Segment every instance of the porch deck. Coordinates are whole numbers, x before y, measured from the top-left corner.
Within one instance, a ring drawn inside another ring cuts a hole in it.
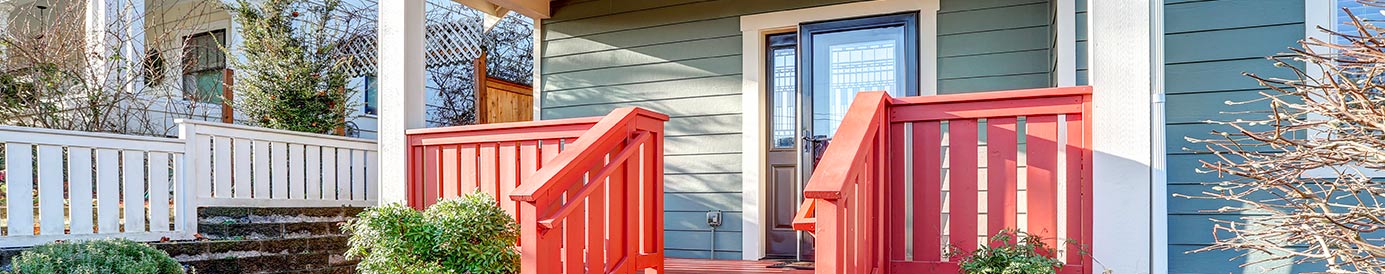
[[[749,261],[727,260],[672,259],[671,259],[665,259],[665,270],[667,274],[725,274],[748,273],[779,274],[783,273],[800,274],[814,273],[810,270],[797,270],[781,268],[767,268],[777,262],[770,261]]]

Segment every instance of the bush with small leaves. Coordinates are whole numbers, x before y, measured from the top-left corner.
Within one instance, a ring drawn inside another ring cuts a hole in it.
[[[460,198],[441,201],[422,212],[413,209],[401,204],[392,204],[365,210],[354,220],[343,226],[343,231],[352,235],[349,240],[351,248],[347,252],[347,258],[362,260],[357,267],[361,273],[458,273],[489,274],[516,273],[519,269],[519,254],[515,247],[518,237],[518,225],[509,214],[499,207],[492,196],[482,193],[472,193]]]
[[[12,274],[107,274],[163,274],[184,273],[183,267],[166,253],[145,244],[123,239],[110,239],[73,242],[63,242],[38,245],[17,255],[11,263]]]
[[[969,253],[961,250],[955,246],[950,246],[947,256],[953,258],[960,263],[961,273],[966,274],[1052,274],[1062,267],[1063,261],[1050,256],[1056,254],[1055,250],[1044,243],[1042,238],[1018,230],[1003,229],[990,238],[990,245],[984,245]]]

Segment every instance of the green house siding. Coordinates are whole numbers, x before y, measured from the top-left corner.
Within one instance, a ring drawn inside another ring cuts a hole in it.
[[[1077,71],[1075,77],[1075,85],[1088,85],[1088,68],[1089,64],[1088,53],[1088,12],[1087,1],[1079,0],[1074,0],[1075,17],[1074,21],[1075,29],[1075,64]]]
[[[938,18],[938,52],[939,94],[1045,87],[1052,86],[1052,6],[1048,0],[945,0],[940,3]]]
[[[669,257],[740,259],[742,243],[742,211],[741,44],[740,16],[849,2],[853,0],[698,0],[647,1],[643,0],[597,0],[589,1],[555,2],[553,18],[542,21],[541,84],[541,119],[549,119],[603,115],[616,107],[643,106],[672,116],[666,127],[666,252]],[[942,0],[939,18],[939,73],[943,93],[947,93],[1050,86],[1051,72],[1051,8],[1047,0]],[[705,224],[705,211],[724,210],[724,224],[715,232]],[[715,253],[710,252],[715,236]]]
[[[1259,109],[1264,106],[1227,106],[1223,102],[1256,98],[1262,89],[1255,81],[1241,74],[1247,72],[1268,76],[1291,77],[1287,70],[1276,68],[1265,57],[1285,52],[1304,36],[1304,0],[1230,0],[1208,1],[1169,0],[1165,6],[1165,40],[1166,146],[1168,166],[1168,189],[1170,193],[1195,194],[1211,190],[1202,183],[1218,181],[1215,174],[1200,174],[1195,171],[1201,160],[1214,161],[1214,156],[1188,151],[1202,148],[1186,141],[1184,137],[1209,138],[1211,130],[1228,130],[1208,124],[1206,120],[1230,120],[1245,116],[1223,113]],[[1169,247],[1169,272],[1174,273],[1241,273],[1249,270],[1237,266],[1249,260],[1235,252],[1187,253],[1213,242],[1211,219],[1235,219],[1237,215],[1213,214],[1201,212],[1230,204],[1223,202],[1168,197]],[[1318,270],[1303,266],[1295,266],[1291,269],[1278,270],[1288,273]]]

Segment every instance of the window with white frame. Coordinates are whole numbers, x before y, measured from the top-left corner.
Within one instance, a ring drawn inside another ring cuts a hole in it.
[[[183,82],[182,89],[184,97],[198,102],[218,104],[222,103],[223,83],[223,77],[226,67],[226,56],[222,49],[225,47],[226,35],[226,30],[222,29],[195,34],[185,37],[183,52]]]
[[[1354,24],[1350,15],[1354,15],[1364,23],[1377,26],[1385,26],[1385,8],[1367,5],[1363,4],[1357,0],[1330,0],[1331,4],[1326,5],[1332,11],[1328,17],[1315,19],[1311,15],[1314,9],[1310,6],[1310,15],[1308,19],[1309,30],[1306,36],[1327,40],[1327,34],[1321,32],[1314,27],[1320,25],[1340,33],[1350,35],[1360,35],[1360,31]],[[1340,175],[1333,168],[1326,167],[1305,171],[1302,177],[1334,178]],[[1362,176],[1377,178],[1385,178],[1385,171],[1361,168],[1356,168]],[[1331,44],[1344,44],[1349,43],[1346,38],[1339,36],[1331,36]],[[1307,116],[1313,120],[1329,118],[1315,113],[1311,113]],[[1326,133],[1310,129],[1309,136]],[[1315,70],[1315,66],[1308,66],[1308,70]],[[1310,74],[1316,75],[1319,73],[1310,71]]]
[[[1346,10],[1350,10],[1351,14],[1355,15],[1365,23],[1375,25],[1379,25],[1385,22],[1385,8],[1366,5],[1356,0],[1332,0],[1336,4],[1333,8],[1333,29],[1344,34],[1358,35],[1359,31],[1354,25]],[[1335,37],[1333,42],[1338,44],[1345,43],[1344,38],[1340,37]]]
[[[365,114],[374,115],[378,114],[378,91],[379,81],[377,76],[374,75],[364,76],[363,95],[363,105],[362,109]]]

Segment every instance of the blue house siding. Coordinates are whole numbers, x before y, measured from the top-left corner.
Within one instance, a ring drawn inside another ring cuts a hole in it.
[[[666,127],[666,248],[669,257],[740,259],[742,242],[741,82],[740,16],[761,13],[843,3],[853,0],[773,0],[751,1],[729,0],[595,0],[555,2],[553,18],[542,21],[541,84],[541,119],[549,119],[603,115],[616,107],[643,106],[672,116]],[[939,67],[942,93],[950,93],[1050,86],[1051,78],[1051,6],[1047,0],[942,0],[939,21]],[[712,209],[726,212],[724,223],[715,233],[705,223],[704,213]]]
[[[1195,194],[1210,190],[1203,183],[1221,180],[1214,174],[1200,174],[1195,171],[1200,165],[1199,160],[1214,161],[1214,156],[1197,153],[1202,147],[1186,142],[1185,137],[1209,138],[1211,130],[1229,130],[1208,124],[1205,120],[1230,120],[1247,116],[1243,114],[1223,114],[1229,112],[1262,109],[1261,105],[1226,106],[1224,102],[1256,98],[1263,88],[1241,73],[1248,72],[1266,76],[1292,77],[1287,70],[1276,68],[1265,57],[1286,52],[1304,37],[1304,0],[1229,0],[1207,1],[1171,0],[1165,2],[1165,38],[1166,147],[1168,166],[1168,189],[1170,193]],[[1233,220],[1239,215],[1203,213],[1203,211],[1229,205],[1225,202],[1168,197],[1169,247],[1169,272],[1174,273],[1261,273],[1257,268],[1242,269],[1239,265],[1249,260],[1235,252],[1186,253],[1207,246],[1213,241],[1211,218]],[[1279,270],[1288,273],[1317,270],[1295,265],[1293,269]]]

